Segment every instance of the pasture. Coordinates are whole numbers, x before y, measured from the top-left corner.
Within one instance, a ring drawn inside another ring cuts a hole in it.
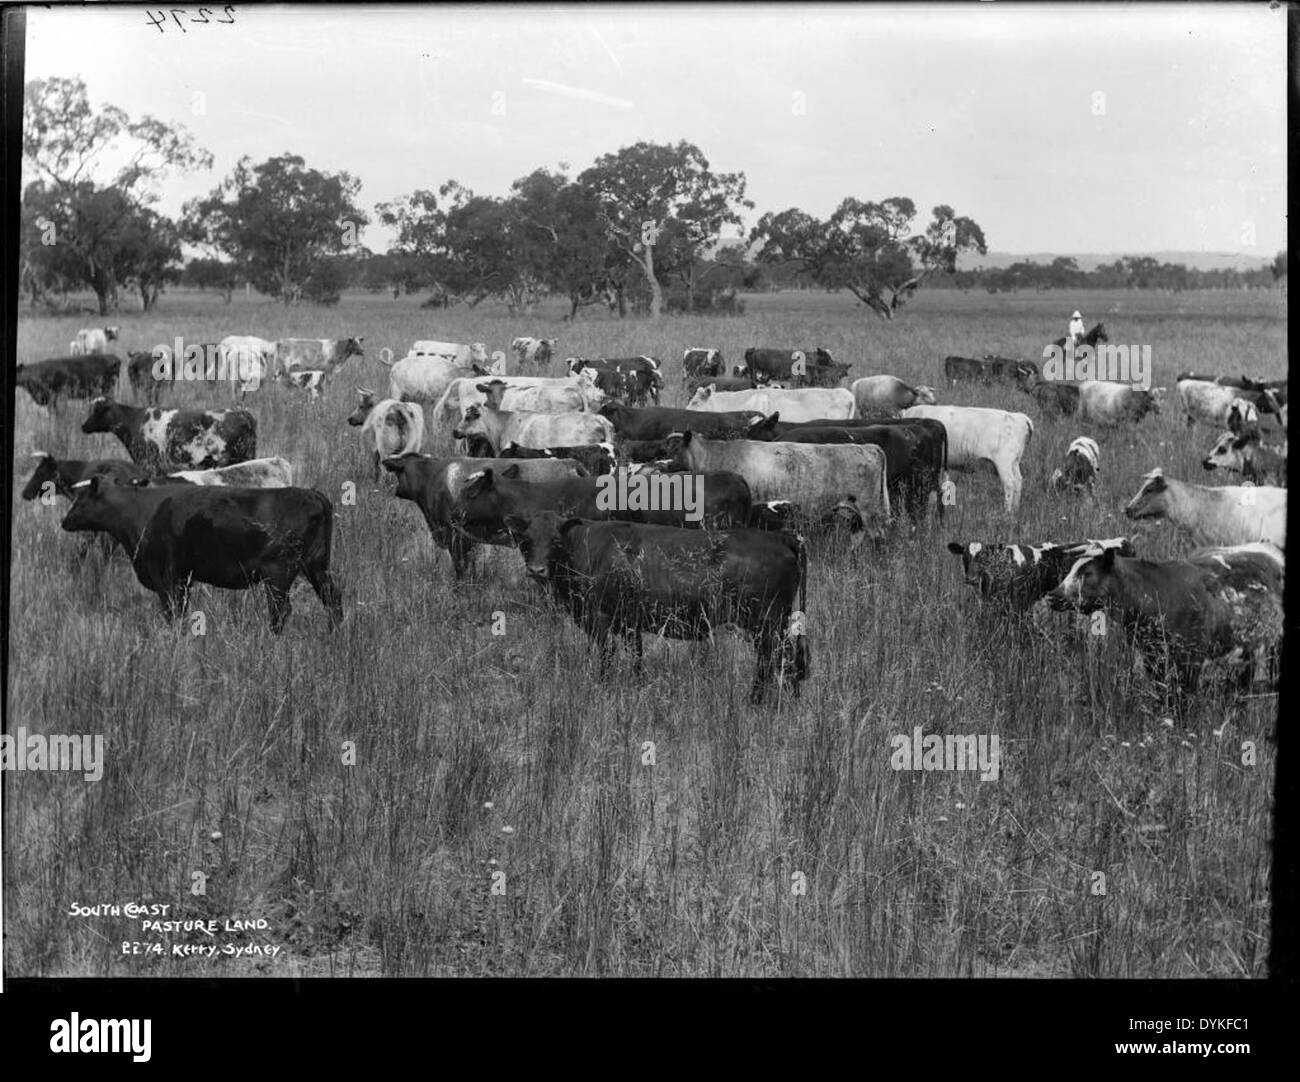
[[[335,634],[303,581],[283,636],[269,634],[261,591],[193,590],[207,633],[167,627],[126,561],[59,529],[68,505],[20,501],[35,450],[81,458],[125,456],[115,438],[80,433],[87,403],[69,402],[47,417],[18,391],[13,474],[8,731],[104,734],[106,773],[98,784],[55,773],[10,773],[5,780],[5,971],[12,975],[900,976],[1258,977],[1267,975],[1276,695],[1259,693],[1233,703],[1207,694],[1175,720],[1153,682],[1135,673],[1120,635],[1090,636],[1062,614],[1043,635],[984,620],[946,542],[1133,536],[1140,555],[1169,559],[1190,550],[1167,523],[1129,523],[1121,510],[1151,468],[1204,485],[1229,482],[1199,465],[1218,432],[1184,427],[1172,381],[1178,371],[1285,374],[1285,305],[1276,293],[963,294],[930,290],[886,324],[842,294],[749,295],[741,318],[615,319],[586,308],[571,325],[557,303],[520,317],[491,304],[422,312],[416,300],[350,294],[333,310],[182,293],[163,295],[156,313],[20,320],[18,361],[64,355],[78,327],[120,323],[119,357],[177,337],[214,342],[224,335],[364,335],[365,358],[352,358],[316,401],[269,382],[246,403],[258,415],[258,455],[289,458],[299,485],[320,488],[336,505],[334,567],[344,593],[345,624]],[[935,387],[939,403],[1020,409],[1034,420],[1019,520],[1007,519],[993,468],[953,474],[957,497],[944,522],[900,529],[880,550],[811,539],[807,615],[812,671],[801,696],[748,705],[753,647],[728,631],[711,647],[645,638],[647,679],[635,683],[624,653],[603,682],[585,636],[528,581],[517,551],[481,548],[470,580],[458,586],[414,505],[396,500],[345,423],[359,386],[388,387],[377,353],[425,338],[483,342],[496,351],[523,333],[560,339],[547,374],[563,374],[563,357],[653,355],[663,361],[666,405],[685,405],[679,371],[685,347],[720,346],[730,367],[750,345],[826,347],[858,377],[881,372]],[[944,386],[945,355],[1040,358],[1077,306],[1117,343],[1150,343],[1166,409],[1131,430],[1045,420],[1015,387]],[[172,919],[265,918],[266,931],[222,934],[216,942],[282,944],[276,959],[172,958],[171,944],[213,941],[200,933],[142,934],[137,920],[68,916],[72,904],[169,902]],[[998,734],[1001,776],[892,770],[890,738],[919,726],[938,734]],[[1054,495],[1047,481],[1076,435],[1093,436],[1102,448],[1097,504]],[[230,385],[185,385],[167,404],[228,406]],[[123,941],[160,941],[162,954],[123,955]]]

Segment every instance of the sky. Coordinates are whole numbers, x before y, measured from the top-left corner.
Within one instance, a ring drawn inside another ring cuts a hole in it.
[[[212,9],[209,24],[154,26],[144,7],[28,9],[25,79],[80,76],[92,101],[184,124],[216,160],[211,173],[167,176],[158,208],[174,215],[188,198],[209,193],[245,154],[257,161],[291,151],[319,170],[348,172],[362,180],[362,208],[453,179],[480,194],[501,195],[532,169],[567,163],[574,174],[603,154],[642,140],[699,145],[716,172],[744,172],[755,208],[744,223],[792,206],[826,217],[843,198],[911,197],[918,207],[917,231],[940,202],[981,224],[991,250],[1007,252],[1214,251],[1268,257],[1286,245],[1286,12],[1261,5],[1020,5],[973,3],[941,5],[691,5],[256,6]],[[360,240],[382,252],[392,235],[373,224]]]

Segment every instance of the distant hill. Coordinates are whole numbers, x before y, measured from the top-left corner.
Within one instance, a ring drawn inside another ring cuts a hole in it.
[[[1001,269],[1017,262],[1031,262],[1048,265],[1061,254],[1073,256],[1081,270],[1088,272],[1103,264],[1111,264],[1125,256],[1149,256],[1161,263],[1182,264],[1190,269],[1204,271],[1234,268],[1247,271],[1268,267],[1272,262],[1272,256],[1255,256],[1242,253],[1192,251],[1160,251],[1152,252],[1130,251],[1111,253],[1009,253],[991,251],[985,256],[963,254],[958,261],[958,268],[965,270],[984,268]]]

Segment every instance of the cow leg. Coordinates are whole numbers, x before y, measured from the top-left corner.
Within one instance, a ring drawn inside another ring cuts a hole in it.
[[[474,543],[458,533],[454,533],[449,541],[448,548],[453,566],[454,579],[462,580],[472,564]]]
[[[640,680],[644,678],[644,667],[641,635],[640,631],[632,627],[624,627],[621,632],[627,649],[633,659],[633,672],[636,679]]]
[[[328,613],[331,630],[335,630],[340,626],[343,616],[341,591],[332,576],[327,564],[304,565],[303,572]]]
[[[996,463],[998,475],[1004,488],[1005,509],[1010,513],[1015,513],[1018,509],[1022,493],[1023,481],[1018,462]]]
[[[372,481],[378,482],[380,477],[380,455],[377,449],[372,452]]]
[[[270,627],[273,634],[280,634],[291,611],[290,589],[292,585],[292,576],[285,582],[282,575],[281,580],[266,579],[264,583],[268,604]]]
[[[756,663],[756,673],[750,696],[750,702],[756,705],[761,703],[767,685],[772,682],[774,667],[774,643],[771,628],[766,626],[755,635]]]

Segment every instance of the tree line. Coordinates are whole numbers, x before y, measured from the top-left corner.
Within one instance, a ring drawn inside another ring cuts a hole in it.
[[[1006,292],[1095,289],[1104,290],[1129,289],[1152,289],[1173,292],[1193,290],[1229,290],[1270,288],[1286,280],[1288,254],[1282,250],[1268,266],[1245,271],[1231,267],[1206,269],[1190,268],[1181,263],[1163,262],[1149,256],[1124,256],[1111,263],[1104,263],[1084,272],[1073,257],[1057,257],[1050,263],[1019,261],[1003,268],[960,269],[935,284],[939,287],[967,290],[982,289],[990,293]]]
[[[214,290],[226,298],[245,286],[286,303],[334,304],[346,288],[428,295],[424,305],[479,304],[490,297],[526,314],[545,296],[562,296],[573,319],[585,305],[605,304],[618,313],[740,312],[739,290],[807,286],[850,293],[881,318],[891,319],[923,285],[995,288],[1078,288],[1088,277],[1067,258],[1042,271],[1029,262],[997,272],[956,270],[959,255],[988,252],[981,226],[945,205],[935,207],[920,230],[913,200],[897,196],[874,202],[849,196],[824,220],[797,208],[765,214],[747,234],[739,235],[743,211],[752,210],[745,174],[715,172],[701,149],[686,141],[670,144],[638,143],[601,156],[575,175],[564,162],[519,178],[504,196],[477,194],[454,179],[363,210],[358,177],[315,169],[291,152],[258,163],[245,156],[207,195],[187,202],[175,221],[156,211],[161,186],[169,176],[211,169],[214,160],[183,127],[146,116],[136,121],[112,104],[94,110],[81,79],[34,80],[25,87],[24,157],[29,181],[23,191],[20,288],[33,307],[66,308],[70,292],[91,289],[103,315],[119,307],[121,289],[137,290],[143,310],[150,311],[169,283]],[[396,238],[386,252],[373,252],[361,242],[365,228],[378,221]],[[1141,259],[1121,261],[1128,281],[1154,279]],[[109,145],[126,164],[105,176],[97,161]]]

